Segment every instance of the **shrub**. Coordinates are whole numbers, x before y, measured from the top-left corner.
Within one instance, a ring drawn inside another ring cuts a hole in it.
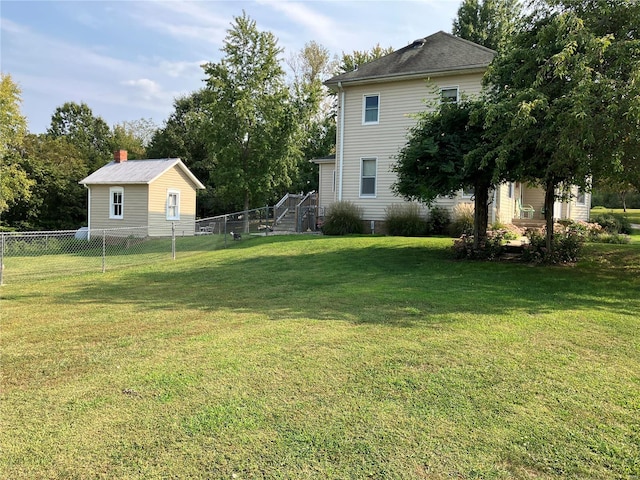
[[[414,203],[408,204],[393,204],[385,210],[386,215],[385,219],[387,234],[397,236],[405,236],[409,237],[416,236],[420,236],[426,234],[426,221],[420,215],[420,206]]]
[[[499,258],[506,251],[504,234],[506,230],[497,230],[488,232],[485,240],[475,249],[473,245],[474,241],[473,235],[468,235],[464,234],[458,239],[454,241],[453,249],[455,257],[459,259],[494,260]]]
[[[427,222],[427,234],[432,235],[441,235],[445,234],[449,226],[450,222],[450,216],[448,211],[443,208],[435,206],[431,209],[429,215]]]
[[[592,221],[600,225],[605,232],[610,233],[620,233],[620,229],[621,225],[617,218],[610,214],[601,214],[593,217]]]
[[[322,232],[327,235],[336,235],[359,234],[363,233],[363,225],[361,220],[362,212],[358,206],[348,201],[341,201],[333,203],[326,214],[322,228]]]
[[[465,234],[472,234],[474,225],[474,206],[469,203],[462,203],[455,206],[453,212],[453,220],[450,227],[450,232],[453,237],[459,237]]]
[[[551,252],[546,248],[546,228],[536,229],[530,229],[526,232],[530,243],[524,247],[522,258],[526,261],[541,263],[565,263],[577,261],[579,257],[587,237],[580,226],[575,223],[565,226],[558,224],[554,225],[554,237]]]

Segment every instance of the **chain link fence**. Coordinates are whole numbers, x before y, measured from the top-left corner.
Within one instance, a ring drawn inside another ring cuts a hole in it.
[[[203,219],[192,222],[173,222],[171,236],[150,236],[148,227],[108,229],[82,229],[70,231],[0,232],[0,285],[16,282],[27,281],[91,272],[102,272],[129,267],[170,261],[197,253],[226,248],[236,241],[244,241],[271,233],[273,224],[268,215],[274,211],[268,206],[264,208]]]

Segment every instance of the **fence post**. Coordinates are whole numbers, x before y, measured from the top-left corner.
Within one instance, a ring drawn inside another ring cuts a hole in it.
[[[106,231],[107,230],[103,229],[102,242],[102,273],[105,273],[106,269],[106,266],[105,262],[106,258]]]
[[[0,285],[3,285],[3,279],[4,263],[5,241],[5,235],[3,231],[0,235],[1,240],[0,241]]]
[[[269,207],[267,204],[265,207],[265,236],[268,236],[269,228]]]
[[[224,215],[224,245],[226,249],[227,247],[227,215]]]
[[[174,260],[176,259],[175,240],[175,222],[172,222],[172,260]]]

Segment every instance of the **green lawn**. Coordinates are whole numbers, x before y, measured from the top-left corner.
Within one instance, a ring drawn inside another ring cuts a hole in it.
[[[640,465],[640,245],[588,245],[585,259],[573,267],[540,267],[511,263],[454,262],[449,253],[450,239],[410,239],[387,237],[336,238],[291,236],[262,238],[231,244],[227,250],[196,252],[168,262],[71,277],[9,283],[1,288],[1,351],[0,478],[277,478],[584,479],[639,478]]]

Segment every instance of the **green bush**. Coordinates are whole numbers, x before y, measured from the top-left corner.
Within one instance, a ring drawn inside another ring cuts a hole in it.
[[[631,240],[630,236],[623,234],[602,233],[592,239],[593,242],[597,243],[620,244],[629,244]]]
[[[449,227],[450,223],[450,216],[448,211],[443,208],[435,206],[431,209],[429,215],[427,222],[427,235],[442,235],[446,233]]]
[[[591,221],[599,224],[607,233],[614,234],[631,234],[631,224],[628,218],[623,215],[615,215],[605,213],[594,216]]]
[[[582,251],[582,248],[586,240],[584,233],[574,224],[568,226],[556,225],[554,231],[553,244],[550,252],[546,246],[546,229],[531,229],[527,231],[527,236],[529,240],[529,244],[525,246],[522,257],[526,261],[540,263],[548,263],[552,264],[573,262],[577,261]]]
[[[425,219],[421,217],[419,204],[411,203],[409,204],[393,204],[385,210],[386,216],[385,220],[387,233],[388,235],[399,236],[413,237],[425,235],[427,230],[427,225]]]
[[[452,237],[459,237],[465,234],[469,235],[473,233],[474,221],[474,206],[469,203],[462,203],[455,206],[453,212],[453,220],[450,226],[450,232]]]
[[[359,234],[363,233],[363,226],[361,218],[362,212],[358,206],[348,201],[340,201],[332,204],[329,209],[325,218],[322,228],[322,232],[327,235],[336,235]]]
[[[487,232],[487,236],[477,249],[473,246],[474,240],[473,235],[468,235],[464,234],[458,239],[454,240],[453,250],[455,257],[459,259],[482,260],[495,260],[500,258],[506,251],[506,244],[504,235],[507,230],[496,230]]]

